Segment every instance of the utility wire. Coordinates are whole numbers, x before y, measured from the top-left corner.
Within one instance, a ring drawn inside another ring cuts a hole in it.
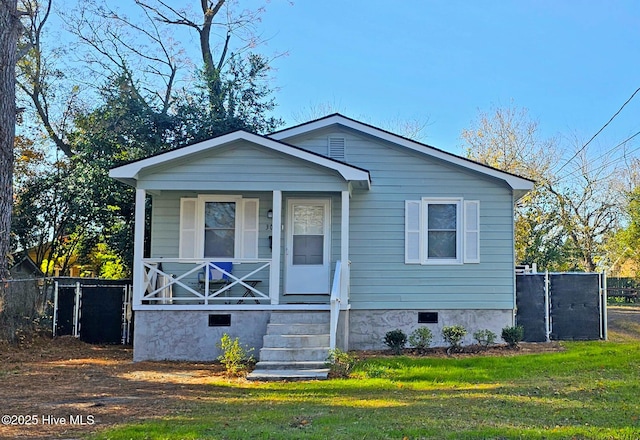
[[[594,159],[590,162],[593,162],[605,157],[609,154],[613,152],[618,148],[637,136],[640,135],[640,131],[639,131],[627,138],[598,157]],[[573,171],[572,171],[565,175],[558,178],[554,183],[558,183],[563,180],[579,173],[582,170],[578,169]],[[598,171],[603,169],[616,162],[622,158],[617,158],[607,162],[605,161],[603,164],[593,170],[594,171]],[[625,153],[625,156],[634,152],[640,150],[640,146]]]
[[[556,172],[559,172],[566,166],[582,152],[611,122],[615,119],[624,108],[634,97],[640,91],[640,87],[633,92],[633,93],[628,99],[612,117],[592,136],[590,140],[581,147],[566,163],[559,168]]]

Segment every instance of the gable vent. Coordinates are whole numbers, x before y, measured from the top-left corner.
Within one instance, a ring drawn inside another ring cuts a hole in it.
[[[345,161],[345,146],[346,142],[344,137],[329,137],[328,142],[328,156],[333,159],[343,161]]]

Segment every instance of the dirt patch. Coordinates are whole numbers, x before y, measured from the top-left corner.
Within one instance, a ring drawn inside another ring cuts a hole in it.
[[[222,377],[222,368],[216,364],[176,362],[132,362],[132,349],[120,346],[97,346],[86,344],[69,337],[35,341],[31,346],[18,349],[4,346],[0,348],[0,394],[3,405],[3,422],[0,426],[0,438],[71,438],[114,425],[160,417],[179,411],[190,400],[202,398],[211,393],[211,388],[202,385],[211,383],[214,377]],[[6,416],[14,416],[7,425]]]
[[[132,348],[117,346],[98,346],[86,344],[70,337],[34,340],[28,347],[19,348],[0,346],[0,398],[3,403],[2,415],[14,416],[13,424],[0,424],[0,438],[72,438],[112,426],[166,416],[184,410],[190,402],[210,397],[216,381],[225,380],[244,384],[244,379],[224,379],[220,365],[212,363],[170,362],[146,362],[132,363]],[[640,306],[630,307],[609,307],[609,336],[612,341],[640,339]],[[518,351],[501,346],[485,350],[468,346],[463,353],[453,353],[455,357],[473,356],[478,354],[502,356],[557,351],[563,349],[559,343],[523,343]],[[359,357],[388,355],[388,352],[360,352]],[[429,350],[428,356],[447,356],[444,349]]]

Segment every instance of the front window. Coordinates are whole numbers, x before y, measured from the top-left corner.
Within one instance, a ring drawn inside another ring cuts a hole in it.
[[[235,251],[236,219],[236,202],[221,202],[215,201],[205,203],[204,216],[204,257],[226,257],[233,258]]]

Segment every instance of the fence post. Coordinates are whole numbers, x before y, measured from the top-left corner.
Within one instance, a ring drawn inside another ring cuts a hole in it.
[[[54,304],[53,308],[52,329],[52,333],[53,337],[57,336],[58,304],[58,293],[59,295],[58,286],[58,281],[54,281]]]
[[[608,317],[607,306],[608,308],[607,299],[607,281],[606,270],[603,270],[601,277],[601,287],[600,298],[602,306],[601,307],[601,335],[604,340],[608,340]]]
[[[546,342],[550,341],[551,326],[550,307],[550,284],[549,273],[547,269],[545,272],[545,299],[544,297],[545,303],[545,326]]]
[[[81,297],[81,286],[79,281],[76,284],[75,294],[74,311],[74,315],[73,336],[78,339],[80,335],[80,317],[81,309],[80,305]]]

